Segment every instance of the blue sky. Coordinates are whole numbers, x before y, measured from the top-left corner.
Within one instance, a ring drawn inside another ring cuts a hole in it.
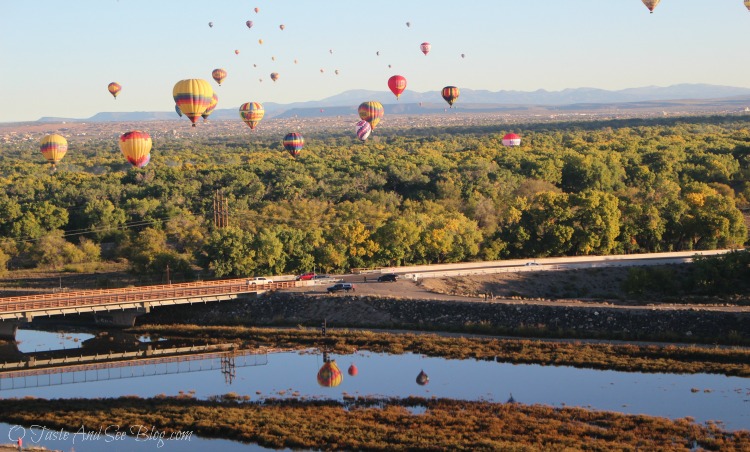
[[[220,99],[218,108],[235,108],[247,101],[286,103],[321,99],[351,89],[386,90],[388,77],[398,73],[408,79],[407,90],[432,91],[449,84],[472,89],[533,91],[585,87],[613,89],[684,83],[706,83],[750,88],[750,60],[747,49],[750,38],[750,14],[740,0],[663,0],[652,15],[639,0],[470,0],[459,2],[444,0],[413,0],[366,2],[334,0],[1,0],[0,29],[0,82],[3,88],[0,122],[35,120],[43,116],[85,118],[102,111],[171,111],[174,105],[171,95],[173,85],[182,78],[204,78],[212,82]],[[224,67],[229,75],[220,88],[211,79],[211,70]],[[116,102],[106,90],[110,81],[117,81],[124,87]],[[432,51],[425,57],[418,49],[423,40],[432,43]],[[269,73],[279,72],[280,80],[272,83]],[[245,26],[246,19],[255,22],[251,30]]]

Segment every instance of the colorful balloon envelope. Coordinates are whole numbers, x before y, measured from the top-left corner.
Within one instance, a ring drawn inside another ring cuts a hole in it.
[[[426,55],[430,52],[431,48],[431,44],[427,42],[423,42],[420,46],[420,50],[422,51],[424,55]]]
[[[284,31],[283,30],[285,29],[285,25],[281,24],[282,25],[279,25],[280,30]]]
[[[279,74],[275,72],[274,72],[270,74],[270,77],[274,82],[278,80],[279,78]]]
[[[237,55],[241,54],[239,53],[241,52],[237,49],[233,52]]]
[[[68,146],[67,140],[62,136],[58,134],[51,134],[42,138],[40,146],[41,153],[45,158],[54,168],[64,156],[67,152]]]
[[[255,13],[259,13],[260,9],[257,7],[254,8]]]
[[[422,386],[426,385],[429,381],[429,377],[428,376],[423,370],[421,370],[416,379],[417,384],[418,384]]]
[[[248,28],[252,28],[253,26],[253,21],[249,20],[247,22],[246,20],[246,25]]]
[[[118,94],[121,90],[122,89],[121,85],[115,82],[109,83],[108,90],[112,95],[116,100]]]
[[[182,117],[183,115],[178,105],[176,103],[175,106],[175,110],[179,117]]]
[[[521,142],[521,137],[518,135],[513,133],[509,133],[504,136],[502,140],[502,144],[507,147],[511,147],[520,146]]]
[[[359,140],[365,142],[370,135],[372,130],[371,126],[366,120],[361,120],[356,123],[356,134]]]
[[[210,114],[213,112],[216,107],[218,103],[218,97],[215,92],[212,97],[212,101],[208,108],[204,111],[201,115],[204,121],[205,122]]]
[[[301,151],[304,146],[304,139],[301,133],[293,132],[286,135],[283,140],[283,145],[286,150],[295,158],[299,155]]]
[[[447,86],[442,89],[442,97],[448,102],[451,107],[455,101],[459,96],[460,92],[458,87],[452,86]]]
[[[263,43],[263,39],[259,39],[258,41],[261,46]]]
[[[750,0],[745,0],[744,3],[744,4],[749,11],[750,11]]]
[[[376,101],[370,101],[364,102],[358,107],[358,112],[361,119],[368,122],[373,130],[374,130],[377,125],[380,121],[384,114],[384,110],[382,104]]]
[[[176,83],[173,89],[173,97],[181,112],[190,119],[194,128],[197,120],[205,111],[210,105],[213,100],[213,90],[208,82],[202,79],[186,79]]]
[[[659,4],[660,0],[642,0],[643,4],[649,9],[650,13],[653,13],[654,10],[658,4]]]
[[[351,376],[356,376],[358,373],[358,368],[353,364],[351,364],[348,369],[348,374]]]
[[[388,86],[390,90],[395,94],[398,100],[401,93],[406,89],[407,83],[406,78],[400,75],[395,75],[390,77],[388,81]]]
[[[217,68],[212,71],[212,78],[217,82],[220,87],[222,85],[221,84],[226,77],[227,75],[227,71],[222,68]]]
[[[138,130],[127,132],[120,137],[119,142],[120,150],[129,162],[134,166],[138,168],[143,168],[150,162],[150,153],[152,145],[152,140],[148,133]]]
[[[245,123],[252,129],[254,129],[264,116],[264,110],[263,106],[259,103],[255,102],[249,102],[241,105],[239,111],[240,116]]]
[[[343,376],[334,359],[325,363],[320,369],[317,375],[317,380],[320,386],[327,387],[335,387],[341,384],[343,380]]]

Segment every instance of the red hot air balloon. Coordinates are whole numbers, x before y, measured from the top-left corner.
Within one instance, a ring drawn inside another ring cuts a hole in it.
[[[351,364],[348,369],[348,374],[351,376],[356,376],[358,373],[358,368],[353,364]]]
[[[220,87],[222,85],[221,84],[226,77],[227,75],[227,71],[222,68],[217,68],[212,71],[212,78],[217,82]]]
[[[451,107],[455,101],[459,96],[460,92],[459,88],[454,86],[447,86],[442,89],[442,96],[446,102],[448,102]]]
[[[255,13],[259,13],[260,9],[257,7],[254,8]]]
[[[427,374],[422,370],[421,370],[416,379],[417,384],[421,385],[419,386],[423,386],[425,385],[429,382],[429,378]]]
[[[283,145],[286,150],[294,157],[298,157],[301,151],[304,146],[304,139],[301,133],[293,132],[286,135],[283,140]]]
[[[521,142],[521,137],[518,135],[513,133],[509,133],[504,136],[502,140],[502,144],[507,147],[509,147],[520,146]]]
[[[109,83],[108,90],[113,96],[116,100],[118,93],[122,90],[121,85],[115,82]]]
[[[420,50],[422,51],[424,55],[426,55],[430,52],[431,48],[431,44],[427,42],[423,42],[420,46]]]
[[[388,81],[388,86],[391,91],[395,94],[398,100],[400,95],[406,88],[407,84],[406,78],[400,75],[395,75],[390,77]]]
[[[320,386],[327,387],[335,387],[341,384],[343,380],[343,376],[334,359],[324,363],[317,375],[317,380]]]

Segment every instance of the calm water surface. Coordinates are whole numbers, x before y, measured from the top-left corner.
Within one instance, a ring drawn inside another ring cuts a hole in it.
[[[324,361],[317,351],[277,353],[236,360],[235,376],[231,379],[222,373],[218,359],[93,371],[67,373],[51,376],[0,379],[0,397],[86,398],[131,395],[150,397],[161,394],[176,395],[181,391],[193,392],[198,399],[232,392],[256,400],[272,397],[297,397],[342,399],[346,395],[406,397],[412,395],[417,396],[505,402],[511,396],[520,403],[586,407],[592,409],[678,418],[690,416],[699,422],[721,421],[727,429],[750,429],[750,379],[703,374],[692,375],[635,373],[534,365],[517,365],[485,361],[443,359],[412,354],[394,355],[364,352],[352,355],[331,355],[345,376],[338,387],[321,387],[315,378]],[[60,334],[20,330],[18,336],[21,352],[59,348],[74,348],[92,335]],[[423,386],[417,384],[416,377],[422,369],[429,375],[429,383]],[[358,368],[358,376],[349,376],[347,370],[352,363]],[[0,443],[6,442],[6,436],[0,436]],[[189,442],[194,445],[199,440],[195,437]],[[247,446],[229,441],[231,445]],[[232,450],[221,445],[220,450]]]

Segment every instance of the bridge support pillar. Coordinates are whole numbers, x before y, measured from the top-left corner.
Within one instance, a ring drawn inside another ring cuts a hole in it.
[[[19,321],[9,320],[0,321],[0,339],[4,340],[8,340],[15,341],[15,335],[19,325]]]
[[[148,310],[141,308],[136,309],[121,311],[114,311],[95,314],[95,324],[106,325],[120,327],[130,327],[134,326],[136,317],[140,315],[145,314]]]

